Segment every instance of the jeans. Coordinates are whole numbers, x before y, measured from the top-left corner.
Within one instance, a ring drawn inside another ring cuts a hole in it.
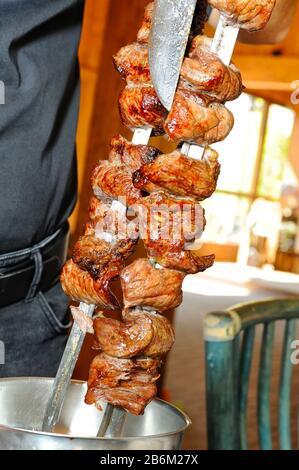
[[[26,298],[20,302],[0,308],[0,377],[40,376],[51,377],[55,376],[67,339],[67,331],[70,326],[69,322],[68,299],[63,292],[59,282],[55,284],[46,292],[38,291],[38,283],[42,273],[43,266],[40,248],[51,241],[57,233],[31,248],[0,256],[0,272],[2,267],[12,266],[18,262],[31,258],[35,260],[35,275]]]

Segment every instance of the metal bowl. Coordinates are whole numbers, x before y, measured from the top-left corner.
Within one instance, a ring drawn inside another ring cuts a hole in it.
[[[128,414],[123,433],[123,437],[115,439],[100,438],[96,437],[104,412],[99,411],[93,406],[89,406],[84,403],[84,398],[86,391],[86,383],[74,380],[69,387],[59,422],[55,429],[55,433],[44,433],[40,431],[46,407],[51,391],[53,379],[47,378],[16,378],[16,379],[0,379],[0,450],[7,450],[97,450],[171,450],[180,449],[185,431],[190,424],[189,418],[174,406],[157,399],[148,406],[143,416],[138,417]]]

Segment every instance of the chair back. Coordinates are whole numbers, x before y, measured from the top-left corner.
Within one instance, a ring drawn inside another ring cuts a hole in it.
[[[273,446],[273,435],[271,423],[271,385],[275,329],[278,325],[277,321],[284,321],[283,343],[280,367],[278,406],[278,420],[279,448],[286,450],[292,449],[291,420],[291,408],[290,403],[293,373],[297,366],[299,373],[299,336],[296,340],[296,324],[299,317],[299,299],[276,299],[238,305],[226,311],[210,313],[205,319],[204,331],[205,339],[206,385],[208,436],[208,449],[229,450],[248,449],[248,436],[247,422],[248,396],[253,354],[257,329],[261,324],[262,330],[257,387],[257,416],[259,443],[261,450],[271,450]]]

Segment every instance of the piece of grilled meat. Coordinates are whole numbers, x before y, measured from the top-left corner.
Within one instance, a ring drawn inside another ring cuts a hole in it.
[[[192,243],[201,236],[205,226],[204,210],[199,203],[191,199],[187,199],[177,198],[163,191],[158,191],[140,200],[136,210],[138,214],[139,228],[140,235],[147,249],[150,245],[152,252],[156,249],[157,253],[183,249],[186,244]]]
[[[82,269],[89,272],[95,279],[99,278],[103,272],[111,269],[112,266],[114,270],[120,271],[124,267],[125,261],[132,253],[134,250],[138,240],[138,236],[135,238],[130,237],[125,234],[122,237],[122,234],[111,235],[111,240],[100,238],[106,236],[107,238],[107,233],[105,230],[101,233],[97,233],[95,229],[91,224],[87,224],[85,233],[77,242],[74,247],[72,257],[73,261]]]
[[[95,404],[98,409],[102,410],[102,406],[101,402],[107,402],[115,406],[121,407],[135,415],[139,415],[143,413],[145,408],[155,396],[157,392],[155,383],[159,377],[159,368],[162,362],[158,359],[139,358],[133,359],[122,359],[114,358],[105,354],[100,354],[93,359],[90,369],[88,383],[88,390],[85,399],[86,404]]]
[[[181,75],[182,83],[186,88],[199,93],[205,94],[214,99],[220,102],[224,102],[237,99],[241,94],[244,88],[242,82],[242,78],[240,72],[233,64],[226,66],[219,58],[217,54],[210,51],[211,41],[204,36],[197,36],[193,41],[189,55],[184,60],[181,70]]]
[[[137,208],[139,223],[139,229],[140,237],[142,238],[149,258],[165,268],[181,271],[187,274],[194,274],[203,271],[214,264],[215,256],[198,256],[198,254],[190,249],[194,243],[199,239],[205,227],[204,209],[199,204],[192,200],[184,199],[179,199],[162,191],[152,193],[151,195],[141,199]]]
[[[127,240],[131,239],[133,243],[136,239],[136,244],[139,235],[138,226],[135,220],[129,220],[127,216],[127,207],[122,204],[122,202],[108,199],[100,200],[94,196],[90,197],[89,214],[92,226],[94,229],[95,236],[100,239],[110,243],[115,243],[120,240]]]
[[[146,44],[142,44],[135,42],[121,48],[113,57],[114,64],[117,70],[120,74],[123,79],[126,80],[127,84],[132,86],[145,84],[147,85],[151,84],[150,72],[148,56],[148,47]]]
[[[121,117],[124,124],[131,129],[139,127],[150,127],[154,129],[154,134],[160,135],[166,132],[171,140],[178,141],[185,140],[205,145],[219,140],[223,140],[230,131],[233,125],[232,114],[221,104],[210,104],[214,101],[222,102],[235,99],[241,94],[243,87],[240,73],[233,65],[229,67],[224,65],[217,55],[209,51],[210,41],[204,36],[198,36],[193,41],[190,53],[183,63],[179,88],[174,100],[173,108],[167,118],[167,112],[160,102],[151,83],[148,59],[148,50],[146,45],[136,42],[121,49],[114,57],[115,66],[127,83],[126,87],[120,95],[119,104]]]
[[[219,10],[225,17],[229,25],[234,25],[252,32],[260,30],[265,27],[269,20],[276,2],[275,0],[208,0],[211,6]]]
[[[174,342],[174,331],[168,319],[153,311],[148,311],[137,308],[132,310],[125,310],[123,313],[123,321],[120,321],[102,316],[95,318],[94,323],[96,346],[102,351],[111,356],[119,358],[131,358],[136,356],[159,357],[167,353],[171,348]]]
[[[121,197],[125,199],[123,204],[131,205],[137,202],[142,196],[141,191],[135,188],[132,181],[132,173],[123,165],[120,166],[112,164],[107,161],[100,161],[93,171],[91,178],[91,183],[93,191],[96,197],[101,198],[106,198],[108,197],[117,199]]]
[[[158,268],[148,261],[148,259],[141,258],[136,260],[122,270],[120,277],[124,300],[124,307],[127,308],[140,306],[150,308],[162,313],[168,310],[173,309],[180,305],[182,301],[182,285],[185,275],[183,272],[162,268]]]
[[[147,145],[137,145],[133,144],[119,134],[111,140],[109,158],[110,163],[120,166],[125,166],[129,171],[133,172],[139,169],[143,165],[154,161],[161,152],[157,148]]]
[[[80,269],[71,259],[64,265],[61,276],[61,284],[64,291],[73,301],[84,302],[91,305],[96,305],[101,308],[105,309],[114,310],[119,308],[119,302],[110,289],[110,282],[119,275],[119,266],[115,267],[111,267],[96,280],[87,272]]]
[[[127,85],[121,93],[119,99],[119,109],[121,118],[124,125],[130,129],[151,127],[153,130],[153,135],[160,135],[164,134],[163,125],[167,115],[167,111],[160,102],[151,81],[148,58],[148,45],[136,42],[120,49],[118,53],[113,57],[115,66],[123,79],[126,80]]]
[[[152,249],[151,243],[147,247],[148,256],[152,259],[157,263],[162,266],[169,269],[179,270],[187,274],[195,274],[206,270],[212,267],[215,261],[215,255],[211,255],[203,256],[199,255],[196,251],[186,250],[176,251],[174,250],[166,252],[161,251],[159,253],[156,248]]]
[[[177,143],[184,141],[204,146],[223,140],[227,137],[234,125],[234,118],[232,113],[221,103],[213,102],[205,95],[197,93],[187,89],[185,85],[181,82],[175,95],[173,105],[164,124],[164,128],[170,140]]]
[[[91,196],[89,203],[89,215],[92,226],[96,232],[96,236],[100,237],[103,233],[110,234],[106,236],[108,241],[112,238],[123,238],[123,234],[125,233],[124,229],[126,222],[126,207],[120,203],[107,198],[105,199],[99,199],[95,196]]]
[[[203,160],[194,160],[183,155],[179,149],[169,154],[160,155],[152,162],[145,164],[133,174],[133,180],[135,188],[151,193],[158,190],[165,190],[177,196],[189,197],[193,197],[198,200],[202,200],[211,196],[215,191],[220,170],[220,165],[218,161],[218,155],[216,151],[209,148],[205,151]]]
[[[142,85],[131,86],[127,85],[121,93],[119,99],[119,109],[121,118],[124,125],[130,129],[133,130],[137,128],[153,128],[152,134],[156,136],[165,134],[163,127],[167,114],[166,110],[161,103],[156,93],[154,88],[151,84],[147,85],[140,84]]]
[[[138,42],[144,44],[148,44],[153,14],[154,5],[153,1],[146,6],[143,19],[142,25],[139,31],[138,30],[137,38]]]

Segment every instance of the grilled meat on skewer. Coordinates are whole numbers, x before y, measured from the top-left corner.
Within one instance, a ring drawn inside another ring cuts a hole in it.
[[[142,352],[151,341],[153,334],[152,325],[150,319],[144,315],[142,318],[138,318],[138,323],[137,321],[125,323],[112,318],[100,317],[95,319],[94,322],[95,336],[96,340],[94,346],[95,349],[99,349],[111,356],[121,358],[130,358],[142,354]]]
[[[119,272],[124,266],[126,259],[131,255],[139,238],[126,237],[120,238],[116,235],[113,240],[107,241],[98,237],[95,228],[88,224],[85,233],[82,237],[81,236],[75,245],[73,251],[72,259],[80,268],[89,272],[96,279],[104,272],[112,266]],[[104,231],[103,234],[108,235]]]
[[[164,191],[157,191],[141,199],[136,209],[138,213],[140,234],[146,244],[148,242],[171,243],[175,246],[183,246],[184,244],[194,242],[196,238],[200,237],[205,227],[206,221],[204,215],[204,210],[200,204],[192,199],[188,198],[178,198]]]
[[[129,171],[133,172],[139,169],[143,165],[154,161],[157,156],[161,153],[157,148],[146,145],[137,145],[133,144],[120,135],[113,137],[110,146],[109,160],[112,164],[120,166],[124,165]]]
[[[210,51],[211,41],[205,36],[196,36],[192,42],[190,53],[184,60],[181,70],[181,78],[187,82],[186,87],[191,89],[196,92],[203,93],[220,102],[233,100],[239,97],[243,90],[242,78],[240,72],[233,64],[229,66],[225,65],[219,58],[217,54]],[[136,85],[151,84],[150,73],[148,58],[148,49],[146,45],[141,45],[136,42],[121,48],[119,52],[114,56],[114,61],[116,68],[122,77],[128,84],[132,86]]]
[[[185,156],[178,149],[170,154],[162,155],[158,156],[153,162],[145,164],[137,171],[133,175],[133,181],[135,187],[150,193],[159,190],[166,190],[177,196],[192,197],[198,200],[202,200],[211,196],[215,191],[220,169],[217,152],[211,149],[206,149],[203,160],[194,160]]]
[[[215,261],[215,255],[202,256],[198,255],[196,251],[187,250],[175,251],[176,250],[165,252],[157,252],[156,245],[154,251],[149,244],[146,248],[147,248],[147,253],[150,258],[160,265],[166,268],[175,270],[179,270],[187,274],[195,274],[206,270],[212,267]]]
[[[205,226],[204,210],[199,204],[190,199],[179,199],[161,191],[155,192],[139,201],[139,205],[135,208],[138,214],[140,237],[142,238],[149,257],[155,260],[158,255],[169,253],[181,253],[188,245],[193,243],[200,238]]]
[[[121,118],[124,125],[131,129],[148,127],[153,128],[153,135],[164,135],[163,125],[168,112],[163,106],[160,101],[151,82],[148,58],[148,46],[136,42],[122,48],[114,57],[114,63],[116,68],[122,77],[127,83],[119,98],[119,109]]]
[[[120,74],[123,79],[126,80],[127,84],[131,86],[144,84],[149,86],[151,83],[150,72],[148,54],[148,46],[143,44],[139,44],[137,41],[133,43],[128,45],[121,48],[118,53],[114,55],[113,59],[116,69]]]
[[[163,125],[167,115],[167,112],[159,100],[154,88],[152,85],[145,85],[129,86],[127,85],[120,95],[119,100],[119,106],[120,114],[123,124],[130,129],[133,130],[137,128],[153,128],[153,135],[163,135],[165,132],[163,128]]]
[[[174,342],[174,332],[169,321],[164,317],[152,311],[148,311],[138,308],[123,312],[123,322],[105,317],[101,317],[94,319],[94,325],[95,335],[99,349],[111,356],[122,358],[131,358],[135,356],[158,357],[167,353],[171,348]]]
[[[170,140],[178,143],[184,141],[204,146],[223,140],[228,136],[234,124],[233,114],[221,103],[212,102],[205,96],[187,89],[181,82],[175,96],[172,108],[166,119],[164,126]]]
[[[101,354],[97,355],[91,365],[88,383],[89,387],[96,384],[99,379],[103,385],[107,385],[113,387],[117,386],[120,381],[128,380],[133,373],[138,372],[148,372],[151,376],[151,380],[156,380],[160,377],[158,371],[162,363],[160,358],[146,358],[142,356],[137,358],[129,359],[118,358],[110,356],[102,352]]]
[[[213,265],[215,256],[200,256],[195,252],[188,249],[195,242],[200,238],[205,226],[204,210],[199,204],[192,200],[176,198],[164,192],[153,192],[151,195],[141,199],[137,208],[138,211],[140,235],[143,241],[149,258],[165,268],[181,271],[187,274],[194,274],[205,270]]]
[[[219,10],[223,14],[230,25],[234,25],[252,32],[260,30],[265,27],[269,20],[276,2],[275,0],[208,0],[211,6]]]
[[[90,232],[90,234],[95,236],[96,238],[107,242],[114,245],[121,241],[124,250],[127,245],[122,243],[127,240],[129,252],[131,252],[139,236],[138,225],[135,220],[129,220],[127,217],[127,208],[122,203],[122,202],[110,200],[100,200],[93,196],[90,200],[89,211],[90,218],[94,233]]]
[[[208,41],[201,37],[194,39],[192,49],[188,57],[183,64],[180,83],[169,116],[160,102],[151,83],[148,60],[148,54],[145,46],[135,43],[121,49],[114,59],[117,68],[128,84],[120,95],[119,102],[120,114],[124,125],[132,129],[138,127],[152,127],[156,135],[160,135],[166,132],[172,141],[188,141],[205,145],[224,139],[233,127],[233,115],[223,106],[222,102],[236,98],[241,94],[243,87],[240,72],[233,66],[229,67],[224,65],[219,58],[208,50]],[[212,103],[217,100],[221,103]]]
[[[109,286],[111,281],[119,275],[119,267],[108,270],[102,274],[100,279],[95,280],[88,272],[81,270],[71,259],[64,265],[61,276],[61,284],[64,291],[72,300],[92,305],[96,305],[104,309],[115,310],[119,308],[119,303],[117,299],[110,290]]]
[[[143,372],[139,373],[136,372],[131,378],[124,381],[120,381],[117,386],[113,387],[106,385],[101,385],[101,379],[99,379],[97,386],[89,388],[85,398],[85,402],[90,405],[95,404],[98,409],[102,410],[100,402],[102,400],[116,407],[120,407],[134,415],[138,416],[143,414],[146,407],[155,397],[157,394],[157,387],[150,375]],[[100,371],[100,378],[103,371]]]
[[[244,88],[242,82],[242,78],[240,72],[233,64],[226,66],[219,58],[217,54],[210,51],[211,43],[203,36],[197,36],[192,43],[192,49],[188,56],[184,60],[181,70],[181,77],[185,82],[186,86],[193,90],[192,91],[205,94],[214,99],[220,102],[235,100],[240,96]]]
[[[133,43],[121,49],[114,57],[115,66],[127,84],[120,96],[119,102],[120,114],[124,125],[132,129],[139,127],[152,127],[156,135],[162,135],[165,131],[171,140],[177,142],[185,141],[201,145],[207,145],[224,139],[232,129],[234,123],[232,114],[223,106],[223,102],[235,99],[241,94],[243,87],[240,73],[234,65],[228,66],[224,65],[217,55],[209,51],[211,43],[207,37],[198,35],[192,42],[191,49],[183,63],[179,85],[170,114],[167,117],[167,112],[160,102],[152,85],[148,60],[148,47],[146,41]],[[145,25],[149,26],[151,21],[152,5],[147,9]]]
[[[61,279],[64,290],[74,300],[94,304],[106,309],[115,309],[121,306],[109,288],[111,280],[120,276],[124,300],[123,320],[119,321],[99,314],[93,323],[77,308],[73,308],[74,319],[84,331],[95,331],[96,345],[101,351],[91,364],[86,402],[100,408],[102,400],[139,416],[156,394],[156,382],[162,362],[161,357],[169,351],[174,341],[174,332],[168,320],[159,314],[178,305],[182,299],[182,283],[185,275],[203,271],[214,264],[214,256],[202,256],[193,248],[205,227],[204,211],[197,201],[208,198],[215,190],[220,168],[217,153],[207,148],[201,161],[189,160],[179,149],[168,155],[162,155],[153,147],[132,144],[122,137],[118,136],[112,139],[109,161],[99,163],[93,173],[92,182],[95,197],[91,198],[89,211],[91,222],[75,247],[72,260],[65,265]],[[179,143],[185,141],[205,146],[225,138],[233,127],[233,116],[223,103],[238,97],[243,90],[240,73],[233,65],[225,66],[214,53],[210,52],[210,41],[203,36],[190,37],[187,56],[183,63],[177,92],[169,114],[159,101],[151,81],[148,59],[148,44],[153,8],[153,2],[146,9],[142,26],[138,33],[137,42],[123,48],[114,57],[115,66],[127,84],[120,97],[119,104],[123,123],[130,129],[151,127],[155,136],[167,133],[170,140]],[[270,15],[275,0],[208,0],[211,4],[223,11],[230,21],[250,30],[260,28]],[[133,249],[138,235],[142,236],[149,260],[141,259],[124,268],[125,262]],[[140,221],[137,229],[133,223],[132,235],[123,227],[128,226],[128,206],[132,206]],[[206,0],[198,2],[199,20],[192,24],[201,32]],[[114,199],[122,196],[127,198],[124,204]]]
[[[96,197],[101,198],[105,198],[109,197],[112,198],[125,197],[126,199],[127,205],[131,205],[137,202],[142,196],[141,191],[135,188],[132,181],[132,174],[124,165],[120,166],[114,165],[107,161],[100,161],[94,170],[91,177],[91,183],[93,191]]]
[[[119,406],[123,408],[134,415],[141,415],[148,403],[155,397],[157,390],[155,383],[159,377],[158,370],[160,366],[160,359],[154,359],[150,360],[141,358],[139,359],[119,359],[111,357],[105,354],[101,354],[94,359],[91,365],[88,383],[88,390],[85,399],[86,404],[95,404],[101,411],[101,400],[108,402],[115,406]]]
[[[185,275],[184,273],[178,271],[155,267],[146,259],[142,258],[136,260],[121,271],[121,283],[124,299],[124,308],[141,306],[151,308],[161,313],[175,308],[181,304],[182,300],[182,285]]]
[[[94,230],[97,237],[109,241],[116,239],[124,238],[125,228],[127,221],[126,213],[127,211],[125,206],[119,202],[108,199],[101,200],[92,195],[89,204],[89,215],[92,229]]]

